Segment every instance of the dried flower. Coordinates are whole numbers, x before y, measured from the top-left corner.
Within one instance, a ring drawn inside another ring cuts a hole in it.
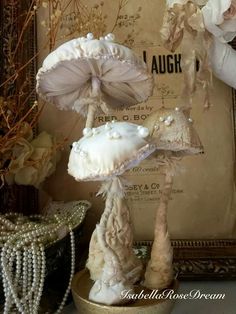
[[[19,138],[17,142],[12,149],[13,153],[12,159],[8,167],[9,170],[6,176],[6,180],[8,184],[14,183],[24,185],[32,185],[38,188],[43,181],[55,171],[57,160],[58,162],[58,154],[55,149],[56,145],[56,141],[52,136],[45,132],[41,132],[35,139],[30,142],[23,138]]]
[[[42,2],[42,7],[44,8],[48,8],[48,3],[45,1]]]

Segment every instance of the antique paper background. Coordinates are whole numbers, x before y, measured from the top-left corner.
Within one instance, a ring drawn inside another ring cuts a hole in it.
[[[236,212],[235,208],[234,165],[235,156],[232,97],[231,89],[215,78],[212,93],[212,100],[213,106],[207,113],[203,110],[201,90],[195,98],[193,114],[194,125],[198,132],[205,148],[205,154],[201,156],[186,157],[180,163],[180,168],[175,178],[174,188],[169,208],[169,227],[172,238],[202,239],[207,238],[234,238],[236,234]],[[141,14],[135,25],[135,33],[129,37],[135,39],[133,48],[141,57],[145,55],[149,70],[153,72],[155,83],[154,95],[145,103],[119,112],[115,112],[106,117],[100,115],[96,121],[96,126],[114,118],[121,120],[142,124],[147,115],[164,104],[167,107],[181,106],[179,99],[182,75],[179,71],[179,51],[172,55],[162,47],[159,32],[162,20],[165,1],[139,0],[130,0],[122,12],[123,16]],[[77,182],[67,174],[67,166],[70,144],[81,137],[81,131],[84,126],[84,120],[75,113],[60,111],[50,104],[43,111],[40,123],[40,128],[61,136],[70,136],[67,146],[63,152],[61,160],[56,172],[46,183],[45,190],[56,200],[88,199],[94,204],[88,215],[87,223],[88,233],[92,231],[103,209],[103,201],[95,196],[101,183]],[[128,188],[127,194],[134,226],[135,240],[152,240],[155,213],[160,193],[163,177],[159,175],[154,161],[145,161],[140,166],[133,169],[126,176],[133,184]],[[104,14],[108,14],[107,23],[107,32],[111,31],[119,0],[109,0],[104,3]],[[127,27],[116,28],[115,33],[117,41],[123,42],[132,30],[132,26],[127,23]],[[45,30],[40,26],[40,21],[48,16],[39,16],[39,27],[38,36],[39,46],[43,40]],[[47,53],[45,50],[39,57],[39,66]],[[164,70],[164,59],[170,61]],[[86,1],[87,6],[96,1]],[[143,8],[139,13],[139,6]]]

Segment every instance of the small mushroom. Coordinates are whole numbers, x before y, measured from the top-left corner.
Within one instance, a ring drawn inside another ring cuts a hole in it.
[[[156,145],[156,151],[154,154],[155,158],[160,158],[160,154],[165,155],[165,161],[164,165],[165,179],[159,204],[157,208],[154,235],[154,240],[151,252],[151,257],[146,269],[145,276],[144,286],[150,289],[156,289],[160,290],[168,287],[171,283],[173,279],[173,252],[168,232],[167,217],[168,204],[172,189],[174,172],[172,166],[175,156],[182,156],[203,153],[203,148],[199,138],[188,115],[183,108],[173,109],[168,109],[163,107],[151,114],[144,122],[144,126],[148,128],[154,144]],[[169,121],[173,121],[170,125],[166,125],[164,121]],[[165,117],[162,123],[160,123],[160,117]],[[155,128],[158,122],[159,128]]]

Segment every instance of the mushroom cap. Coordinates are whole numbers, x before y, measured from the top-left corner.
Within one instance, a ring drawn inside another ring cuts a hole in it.
[[[97,39],[91,39],[92,34],[88,34],[86,38],[82,37],[68,41],[49,54],[44,61],[42,66],[39,70],[37,76],[37,91],[42,98],[56,105],[59,109],[76,110],[76,102],[89,102],[93,96],[92,79],[95,78],[100,91],[101,100],[105,102],[110,109],[115,109],[120,106],[131,106],[144,101],[152,94],[153,86],[153,77],[147,72],[147,67],[143,60],[139,57],[130,49],[122,45],[112,42],[113,34],[108,34],[105,38]]]
[[[200,139],[196,131],[193,126],[193,121],[183,109],[177,107],[175,108],[165,108],[163,107],[152,113],[144,122],[143,126],[147,127],[158,150],[162,150],[181,153],[181,155],[189,155],[203,153],[203,147],[201,143]]]
[[[68,165],[68,173],[74,177],[78,181],[97,181],[109,179],[115,176],[120,175],[129,169],[135,166],[149,155],[155,150],[155,146],[149,142],[149,132],[147,128],[126,122],[112,122],[93,129],[84,128],[84,136],[77,142],[73,143]]]

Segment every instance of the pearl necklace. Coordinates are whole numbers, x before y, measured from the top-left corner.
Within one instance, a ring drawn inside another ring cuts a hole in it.
[[[57,241],[60,237],[60,230],[66,227],[70,235],[71,257],[71,270],[68,285],[58,309],[55,313],[60,314],[68,297],[75,268],[75,242],[73,228],[77,224],[82,221],[89,204],[83,204],[73,209],[71,214],[57,213],[51,216],[46,216],[36,215],[28,217],[18,214],[13,213],[0,215],[0,237],[1,257],[2,280],[5,299],[4,310],[4,314],[18,313],[25,314],[37,314],[39,311],[39,306],[43,291],[46,269],[46,263],[45,248]]]

